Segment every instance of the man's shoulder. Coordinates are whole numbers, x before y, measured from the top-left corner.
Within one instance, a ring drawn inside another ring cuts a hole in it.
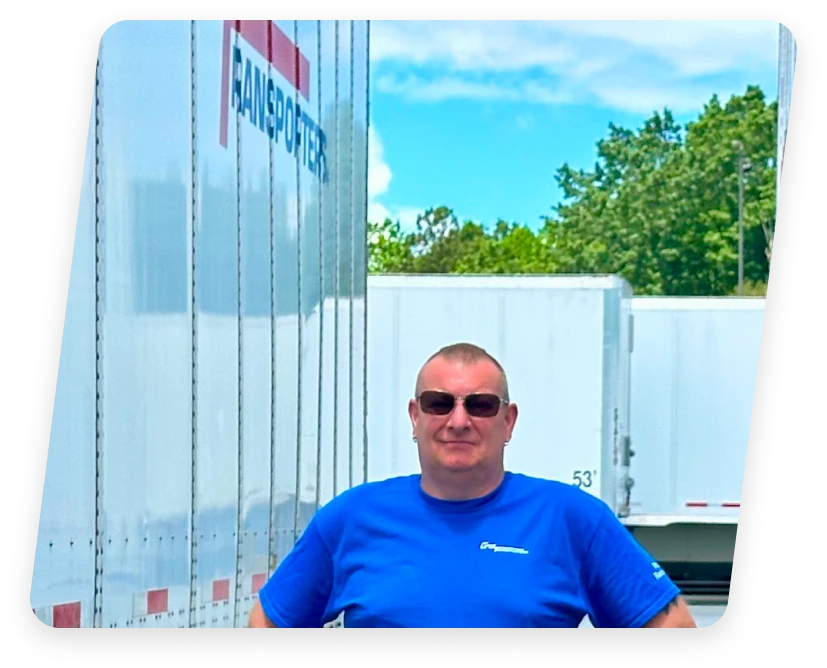
[[[339,493],[319,509],[329,514],[340,512],[351,512],[357,508],[368,508],[377,504],[382,505],[392,499],[398,499],[410,494],[417,476],[413,475],[388,478],[381,480],[360,483]]]
[[[616,514],[606,502],[599,497],[575,485],[556,480],[516,474],[513,477],[514,487],[512,512],[518,513],[523,509],[537,517],[539,523],[546,523],[544,526],[558,536],[565,535],[574,543],[580,546],[580,552],[584,553],[593,539],[598,533],[606,530],[615,531],[622,526]]]

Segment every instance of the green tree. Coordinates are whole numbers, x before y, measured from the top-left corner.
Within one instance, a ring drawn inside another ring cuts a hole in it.
[[[399,221],[394,222],[386,218],[382,223],[368,222],[368,234],[370,249],[368,268],[369,273],[407,273],[412,270],[413,262],[413,256],[409,237],[402,232]]]
[[[551,251],[543,239],[536,235],[526,226],[499,220],[490,233],[486,233],[479,229],[482,236],[477,245],[477,252],[468,254],[457,263],[457,273],[524,274],[540,274],[555,273],[558,266]]]
[[[480,253],[485,242],[485,232],[481,226],[470,221],[461,224],[451,209],[441,206],[429,210],[419,215],[416,224],[416,230],[410,237],[414,257],[412,270],[416,273],[457,273],[462,264]]]
[[[472,221],[460,223],[451,209],[443,206],[427,210],[418,216],[414,231],[403,233],[400,223],[388,219],[380,223],[369,223],[370,245],[371,250],[369,268],[370,273],[510,273],[551,273],[555,266],[543,241],[525,226],[499,221],[491,231]]]
[[[670,112],[656,113],[635,133],[611,125],[609,137],[598,142],[598,160],[593,171],[575,170],[563,164],[556,176],[565,197],[541,232],[558,250],[563,271],[594,273],[618,273],[631,282],[638,294],[703,295],[731,294],[737,285],[738,153],[733,141],[741,141],[752,168],[745,175],[745,211],[744,276],[755,285],[766,285],[769,268],[769,249],[774,228],[776,103],[767,104],[760,89],[750,86],[743,96],[733,96],[725,106],[713,97],[697,120],[687,125],[685,131],[676,125]]]

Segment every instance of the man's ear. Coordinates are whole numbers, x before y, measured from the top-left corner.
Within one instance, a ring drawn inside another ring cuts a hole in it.
[[[418,404],[415,399],[410,399],[408,409],[410,419],[412,424],[412,430],[416,430],[416,425],[419,415],[419,408]]]
[[[506,408],[505,418],[506,426],[506,441],[511,441],[512,433],[516,423],[518,415],[518,410],[517,405],[513,403],[509,403]]]

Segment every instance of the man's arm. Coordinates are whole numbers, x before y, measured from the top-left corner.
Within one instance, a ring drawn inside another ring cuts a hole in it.
[[[250,613],[248,624],[248,628],[277,628],[266,615],[263,610],[259,600],[256,598]]]
[[[592,532],[583,534],[588,542],[583,560],[581,573],[584,594],[588,603],[593,624],[598,627],[696,628],[695,622],[679,588],[604,502],[591,497],[587,500],[593,504],[591,517],[585,516],[595,528]]]
[[[648,622],[644,624],[644,628],[697,628],[697,625],[692,615],[690,610],[683,597],[678,596],[667,604],[664,609]]]
[[[333,576],[333,565],[330,553],[322,541],[317,524],[319,518],[315,516],[275,571],[260,589],[251,609],[247,627],[252,628],[321,628],[327,604],[331,596]]]

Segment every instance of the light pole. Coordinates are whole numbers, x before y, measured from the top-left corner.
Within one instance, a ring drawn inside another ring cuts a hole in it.
[[[744,173],[752,166],[744,158],[744,148],[742,142],[735,140],[732,145],[738,150],[738,185],[739,189],[738,202],[738,296],[743,296],[743,281],[744,259],[743,241],[744,233],[743,229],[744,189]]]

